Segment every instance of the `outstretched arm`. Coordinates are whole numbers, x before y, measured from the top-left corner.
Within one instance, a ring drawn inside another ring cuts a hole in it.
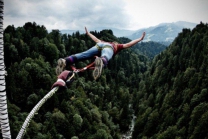
[[[136,39],[131,41],[131,42],[124,44],[123,43],[123,48],[128,48],[134,45],[142,40],[143,40],[144,36],[145,38],[145,33],[144,31],[141,37],[141,38]]]
[[[100,40],[94,36],[94,35],[89,32],[88,31],[86,27],[85,28],[86,34],[93,40],[97,43],[102,41]]]

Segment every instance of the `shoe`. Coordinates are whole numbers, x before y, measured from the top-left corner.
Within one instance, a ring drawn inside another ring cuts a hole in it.
[[[101,58],[97,57],[96,56],[95,63],[95,68],[93,72],[93,76],[95,80],[99,77],[100,77],[102,70],[103,66],[103,62]]]

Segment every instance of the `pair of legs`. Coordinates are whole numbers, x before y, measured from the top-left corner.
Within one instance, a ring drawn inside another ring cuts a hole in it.
[[[78,61],[79,61],[91,58],[95,56],[100,56],[95,59],[95,68],[93,72],[93,76],[95,80],[101,75],[102,69],[103,67],[107,65],[108,61],[112,58],[113,54],[114,54],[113,47],[111,44],[101,43],[97,43],[96,46],[94,46],[86,51],[67,57],[66,60],[67,65],[70,64],[72,64]]]
[[[112,57],[114,53],[113,50],[113,46],[109,45],[111,44],[106,45],[105,43],[97,43],[96,46],[94,46],[91,48],[83,52],[75,54],[66,58],[66,59],[68,63],[68,64],[72,64],[78,61],[79,61],[91,58],[95,56],[100,56],[102,59],[104,65],[107,65],[108,62]]]

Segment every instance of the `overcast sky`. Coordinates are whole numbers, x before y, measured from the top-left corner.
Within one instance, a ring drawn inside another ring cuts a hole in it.
[[[86,26],[88,30],[99,27],[104,28],[110,28],[129,29],[136,30],[144,27],[148,27],[157,25],[161,23],[167,23],[179,21],[186,21],[196,23],[205,22],[203,23],[208,23],[208,0],[4,0],[4,29],[9,25],[13,25],[16,27],[23,26],[27,22],[35,22],[39,25],[44,25],[48,30],[55,29],[59,29],[82,30]]]

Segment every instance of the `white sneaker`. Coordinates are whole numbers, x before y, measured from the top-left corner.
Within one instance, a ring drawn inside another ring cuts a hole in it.
[[[96,57],[95,62],[95,68],[93,72],[93,76],[95,80],[99,77],[100,77],[101,73],[102,73],[103,63],[102,59],[98,57]]]

